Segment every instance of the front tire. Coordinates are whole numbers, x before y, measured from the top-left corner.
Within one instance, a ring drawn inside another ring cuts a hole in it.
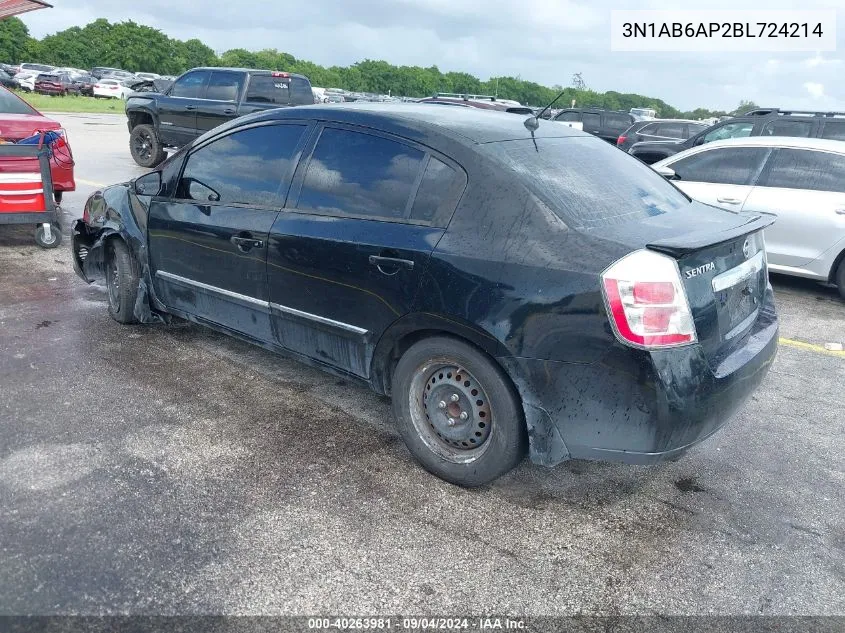
[[[152,168],[164,161],[167,155],[161,142],[158,138],[153,127],[147,123],[134,127],[130,136],[130,150],[133,158],[138,165],[147,168]]]
[[[106,282],[108,293],[109,313],[118,323],[129,324],[137,323],[134,310],[139,288],[140,276],[137,263],[131,254],[125,242],[118,238],[113,238],[107,246],[106,275]]]
[[[465,487],[477,487],[488,483],[510,471],[524,458],[527,450],[527,435],[521,404],[510,380],[491,358],[462,341],[443,337],[423,339],[411,347],[400,359],[393,374],[392,385],[393,412],[400,434],[411,452],[425,469],[448,482]]]

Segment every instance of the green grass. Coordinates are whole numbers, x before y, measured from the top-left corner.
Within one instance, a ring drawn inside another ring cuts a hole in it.
[[[51,96],[34,93],[17,92],[18,95],[39,111],[54,112],[93,113],[107,113],[124,114],[125,102],[119,99],[97,99],[85,96]]]

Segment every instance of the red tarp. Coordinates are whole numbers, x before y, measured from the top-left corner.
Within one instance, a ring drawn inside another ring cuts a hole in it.
[[[40,0],[0,0],[0,19],[9,17],[30,11],[46,8],[52,8],[52,5]]]

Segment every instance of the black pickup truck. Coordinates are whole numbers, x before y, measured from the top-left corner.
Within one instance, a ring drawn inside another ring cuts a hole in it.
[[[130,95],[126,103],[132,157],[138,165],[148,168],[156,166],[166,158],[165,148],[179,148],[204,133],[231,119],[260,110],[298,105],[313,104],[314,100],[310,82],[307,77],[292,73],[264,70],[225,68],[195,68],[181,75],[163,92],[142,92]]]

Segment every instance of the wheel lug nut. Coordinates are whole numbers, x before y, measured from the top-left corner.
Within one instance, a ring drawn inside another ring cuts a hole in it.
[[[438,405],[439,408],[441,409],[445,409],[447,405],[445,401],[440,401]]]
[[[453,394],[450,399],[453,402],[458,402],[459,400],[460,399],[458,394]]]
[[[449,418],[448,420],[448,424],[449,426],[453,426],[457,423],[456,422],[454,418]]]
[[[468,413],[466,412],[462,412],[460,415],[460,419],[465,421],[466,420],[468,419]]]

